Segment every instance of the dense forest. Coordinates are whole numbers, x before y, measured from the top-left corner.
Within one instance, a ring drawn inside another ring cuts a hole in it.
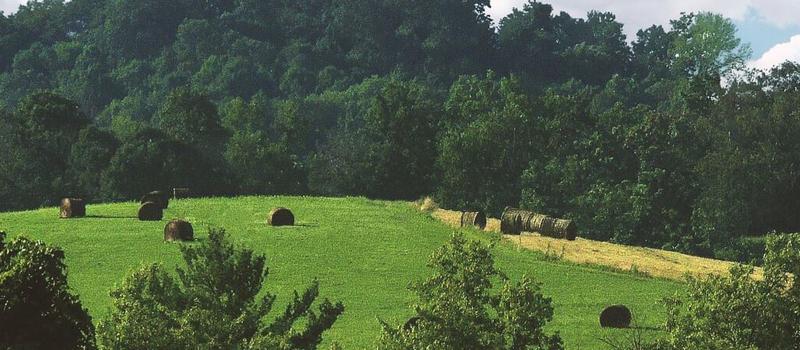
[[[490,0],[174,0],[47,0],[30,2],[11,16],[0,15],[0,152],[0,212],[51,205],[63,196],[79,196],[94,202],[132,199],[152,190],[187,186],[198,196],[256,194],[362,195],[374,198],[414,199],[431,194],[447,209],[481,209],[496,215],[510,204],[576,220],[584,237],[734,259],[750,258],[747,236],[800,230],[800,68],[789,62],[769,72],[746,71],[749,49],[738,40],[733,22],[711,13],[685,14],[666,27],[652,26],[627,39],[613,13],[556,14],[550,5],[533,1],[494,24],[485,12]]]

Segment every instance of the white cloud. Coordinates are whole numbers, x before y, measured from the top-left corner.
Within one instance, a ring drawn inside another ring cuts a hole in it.
[[[769,23],[782,27],[800,24],[800,1],[794,0],[766,0],[758,1],[754,0],[751,2],[759,4],[752,7],[758,7],[757,13],[760,18]]]
[[[768,23],[781,27],[800,24],[800,1],[796,0],[553,0],[543,2],[552,4],[556,12],[565,11],[575,17],[584,17],[589,10],[596,10],[615,13],[619,22],[625,24],[625,32],[631,40],[635,38],[635,33],[640,29],[646,28],[654,24],[663,25],[668,25],[670,20],[678,18],[681,12],[696,12],[707,11],[721,14],[726,17],[736,20],[745,20],[747,16],[752,15]],[[509,13],[513,7],[521,8],[529,0],[492,0],[492,8],[487,12],[497,21]]]
[[[27,2],[27,0],[0,0],[0,11],[4,12],[6,14],[4,15],[9,15],[17,10],[20,4],[23,4]]]
[[[798,62],[800,62],[800,35],[795,35],[787,42],[776,45],[763,54],[760,58],[749,63],[750,67],[764,70],[768,70],[788,60]]]

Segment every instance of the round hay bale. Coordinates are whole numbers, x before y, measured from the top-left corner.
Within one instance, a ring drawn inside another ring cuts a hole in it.
[[[161,204],[153,202],[144,202],[140,207],[138,213],[138,219],[142,221],[160,221],[163,217],[163,210]]]
[[[530,215],[526,214],[523,214],[523,225],[522,230],[528,232],[537,232],[544,236],[571,240],[575,240],[577,236],[577,232],[575,224],[570,220],[558,219],[542,214],[530,213]]]
[[[556,233],[557,231],[560,236],[567,240],[574,241],[577,237],[577,231],[576,226],[572,220],[557,219],[554,224]]]
[[[533,214],[535,215],[530,216],[528,220],[526,221],[525,230],[531,232],[537,232],[541,231],[542,227],[544,226],[544,222],[547,218],[547,216],[538,214]]]
[[[193,241],[193,234],[194,234],[192,225],[188,222],[183,220],[179,220],[175,219],[170,221],[165,227],[164,232],[164,241]]]
[[[629,309],[623,305],[612,305],[603,310],[600,316],[600,326],[606,328],[629,328],[632,320],[632,315]]]
[[[288,209],[279,207],[271,210],[267,219],[267,223],[272,226],[293,226],[295,222],[294,214]]]
[[[485,229],[487,222],[486,215],[482,212],[463,212],[461,218],[461,227],[464,228],[469,227],[473,227],[477,228],[481,230]]]
[[[169,199],[170,197],[168,193],[163,191],[154,191],[144,195],[140,200],[140,205],[149,202],[158,203],[162,209],[167,209],[169,204]]]
[[[60,212],[59,217],[63,219],[70,218],[80,218],[86,216],[86,208],[85,201],[81,199],[75,198],[65,198],[61,200],[60,207]]]
[[[522,231],[522,210],[510,207],[506,207],[503,212],[501,216],[501,232],[504,234],[519,235]]]

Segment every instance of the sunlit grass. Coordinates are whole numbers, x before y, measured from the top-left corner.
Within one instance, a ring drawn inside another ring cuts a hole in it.
[[[410,282],[424,279],[429,273],[426,263],[433,250],[446,242],[455,230],[404,202],[373,201],[361,198],[267,197],[242,197],[180,200],[171,202],[162,222],[141,222],[135,219],[138,202],[87,206],[87,219],[59,220],[56,208],[25,212],[0,214],[0,229],[7,231],[11,237],[25,235],[62,247],[65,251],[70,283],[97,322],[107,314],[110,303],[109,291],[133,269],[143,264],[158,262],[171,268],[181,263],[178,244],[163,242],[163,230],[168,218],[186,218],[194,225],[196,238],[201,241],[207,237],[208,227],[224,227],[235,242],[267,256],[270,273],[265,288],[279,297],[276,307],[281,311],[293,290],[302,290],[315,278],[319,279],[322,297],[343,301],[346,308],[344,315],[326,335],[326,344],[335,341],[348,348],[373,348],[380,331],[379,318],[394,324],[402,323],[412,312],[410,306],[416,298],[406,289]],[[600,330],[598,316],[603,307],[612,304],[625,304],[631,307],[640,326],[657,328],[663,321],[664,311],[658,300],[681,289],[681,283],[559,261],[504,241],[496,249],[497,264],[513,279],[527,273],[542,284],[544,293],[553,299],[556,316],[548,329],[560,331],[569,349],[603,349],[600,338],[612,331]],[[288,207],[294,212],[299,226],[276,228],[266,226],[266,214],[275,206]],[[464,230],[468,237],[489,240],[490,235],[473,230]]]

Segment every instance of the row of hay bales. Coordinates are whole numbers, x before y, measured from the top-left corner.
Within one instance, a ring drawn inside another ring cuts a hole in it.
[[[163,217],[163,210],[168,208],[169,202],[169,194],[162,191],[153,191],[143,196],[140,200],[140,207],[138,211],[138,219],[144,221],[160,221]],[[59,217],[63,219],[80,218],[86,217],[86,203],[83,199],[77,198],[62,198],[60,205]]]
[[[575,240],[577,236],[577,230],[573,221],[569,220],[555,218],[545,215],[517,208],[506,207],[501,217],[501,233],[508,234],[518,235],[522,232],[537,232],[544,236],[571,240]]]
[[[536,232],[548,237],[572,240],[577,239],[577,230],[574,221],[556,218],[517,208],[506,207],[501,217],[501,222],[500,229],[503,234],[518,235],[522,232]],[[487,224],[487,216],[482,212],[468,212],[461,212],[460,222],[460,226],[465,228],[472,227],[484,230]]]

